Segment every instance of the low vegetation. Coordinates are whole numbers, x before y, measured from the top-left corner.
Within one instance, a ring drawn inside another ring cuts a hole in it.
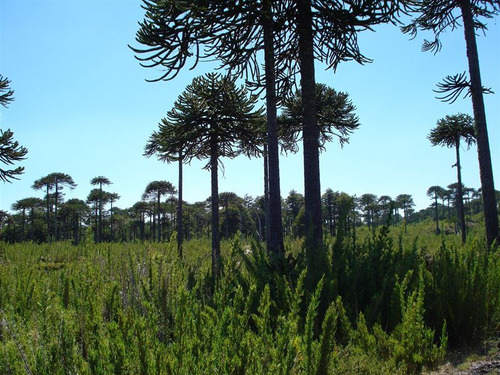
[[[75,246],[68,242],[0,244],[0,373],[11,374],[312,374],[414,374],[437,365],[451,348],[476,343],[497,332],[500,326],[500,256],[498,252],[487,252],[485,242],[471,235],[464,246],[443,236],[416,236],[405,234],[403,225],[391,228],[383,226],[375,231],[360,232],[355,244],[341,233],[325,240],[329,259],[328,270],[317,285],[308,285],[310,270],[305,269],[302,240],[291,240],[286,244],[288,261],[282,273],[273,272],[263,244],[238,237],[221,242],[223,266],[219,280],[212,279],[209,239],[194,239],[184,243],[184,259],[179,259],[175,237],[165,243],[95,243],[89,239]],[[432,238],[442,238],[439,247],[426,240]],[[409,225],[408,232],[412,233],[421,229]]]

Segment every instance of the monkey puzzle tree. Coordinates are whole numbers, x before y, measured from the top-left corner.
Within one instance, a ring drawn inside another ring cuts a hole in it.
[[[328,226],[328,231],[331,237],[335,236],[336,230],[337,203],[337,200],[339,196],[339,192],[334,192],[332,189],[328,188],[322,196],[322,200],[325,212],[324,218],[325,216]]]
[[[4,131],[0,129],[0,161],[4,164],[9,165],[13,165],[17,161],[21,161],[26,159],[26,155],[28,151],[25,147],[21,146],[17,141],[13,140],[13,132],[9,129],[4,132]],[[9,179],[19,179],[17,176],[24,173],[24,167],[18,167],[14,169],[8,169],[0,168],[0,179],[4,182],[10,182]]]
[[[81,199],[73,198],[64,203],[64,204],[60,209],[64,209],[69,220],[69,224],[68,229],[72,232],[73,242],[76,246],[80,242],[81,234],[82,222],[84,218],[87,214],[89,210],[89,208],[85,202]]]
[[[469,80],[464,73],[446,77],[443,83],[438,84],[438,92],[444,95],[439,99],[453,103],[464,91],[471,97],[474,114],[474,123],[480,172],[481,186],[483,193],[483,201],[487,243],[489,247],[499,237],[498,214],[495,195],[494,181],[483,96],[483,92],[492,92],[482,86],[476,38],[476,30],[484,33],[488,28],[481,18],[492,18],[500,12],[500,0],[426,0],[424,1],[411,1],[413,9],[417,15],[407,26],[403,27],[403,32],[410,33],[414,38],[420,30],[431,30],[436,38],[432,41],[425,40],[422,49],[426,51],[433,51],[437,53],[441,48],[440,35],[448,29],[454,30],[463,24],[469,72]]]
[[[14,99],[13,94],[14,96],[14,92],[11,88],[10,90],[10,85],[11,81],[5,77],[0,74],[0,104],[5,107],[7,107],[9,103],[13,101]]]
[[[193,68],[199,60],[215,58],[237,76],[243,76],[257,87],[265,87],[267,112],[267,140],[265,158],[265,171],[269,170],[268,178],[265,182],[266,197],[269,201],[266,216],[268,229],[267,244],[268,252],[280,260],[284,255],[279,174],[279,162],[278,149],[276,76],[282,76],[285,70],[276,67],[275,52],[276,44],[287,42],[276,36],[277,25],[285,24],[277,19],[287,14],[283,5],[287,2],[264,0],[246,0],[235,2],[205,1],[193,1],[181,4],[174,0],[143,0],[146,14],[135,39],[143,45],[144,49],[131,48],[138,54],[146,54],[146,57],[138,57],[144,67],[165,67],[164,73],[157,80],[172,80],[184,66],[189,58],[194,58]],[[256,55],[259,50],[264,50],[265,75],[261,75],[261,64]]]
[[[50,227],[50,191],[53,189],[54,185],[53,181],[49,176],[45,176],[35,181],[32,187],[35,190],[40,190],[45,189],[46,197],[46,220],[47,234],[47,238],[51,238]]]
[[[25,233],[26,213],[27,208],[28,210],[28,206],[25,201],[26,200],[22,199],[15,202],[11,205],[12,210],[17,211],[21,211],[22,215],[21,231],[21,241],[25,239]]]
[[[324,150],[327,142],[331,142],[336,137],[339,141],[342,148],[345,143],[348,143],[350,134],[359,127],[359,118],[353,113],[356,109],[349,98],[348,94],[343,92],[338,92],[324,84],[317,83],[316,86],[316,101],[318,122],[319,144],[320,150]],[[302,116],[302,99],[301,92],[297,91],[293,96],[283,101],[283,111],[278,120],[282,140],[285,144],[285,148],[293,150],[295,144],[302,140],[303,131]]]
[[[452,166],[457,168],[457,207],[462,237],[462,243],[466,242],[466,227],[463,203],[463,198],[460,157],[460,143],[462,139],[468,147],[476,143],[474,124],[473,118],[466,114],[458,114],[456,115],[449,115],[442,119],[439,119],[435,128],[431,129],[428,138],[433,146],[439,145],[450,148],[454,147],[456,151],[456,163]]]
[[[436,226],[436,234],[440,233],[439,225],[438,204],[438,198],[442,197],[445,189],[440,186],[430,186],[427,191],[427,195],[433,199],[434,199],[435,216]]]
[[[98,231],[97,242],[101,242],[102,241],[102,237],[103,227],[102,220],[103,200],[104,196],[102,188],[103,184],[108,186],[113,183],[107,178],[103,176],[98,176],[94,178],[89,182],[94,186],[99,185],[99,190],[100,194],[98,196],[99,201],[98,202],[98,211],[99,209],[98,218]]]
[[[58,218],[57,213],[59,196],[60,192],[65,186],[71,189],[75,188],[77,186],[73,179],[70,175],[63,173],[59,172],[55,172],[48,175],[48,179],[52,181],[54,187],[55,199],[54,213],[55,217],[55,227],[54,225],[55,232],[55,236],[56,242],[59,238],[58,231]]]
[[[220,272],[219,204],[218,183],[219,158],[224,157],[233,158],[241,154],[252,156],[259,152],[258,147],[258,135],[261,131],[263,121],[262,110],[254,110],[257,100],[255,95],[249,95],[244,87],[236,87],[234,80],[228,77],[224,77],[219,74],[210,73],[204,76],[195,78],[175,102],[173,110],[169,112],[169,118],[172,124],[168,139],[164,139],[167,149],[183,149],[184,157],[188,160],[195,158],[209,160],[205,168],[210,170],[211,174],[212,249],[212,267],[213,275],[217,276]]]
[[[114,214],[113,203],[120,199],[120,195],[116,193],[106,193],[106,199],[110,204],[110,233],[111,241],[114,241]]]
[[[315,61],[322,62],[335,70],[341,61],[353,60],[361,63],[370,62],[360,51],[357,42],[357,32],[371,29],[374,25],[389,22],[404,3],[399,1],[329,1],[298,0],[290,3],[293,18],[284,33],[289,35],[288,44],[280,57],[289,62],[291,72],[299,72],[302,102],[302,121],[303,133],[305,217],[306,227],[306,249],[308,249],[308,263],[320,275],[326,264],[326,254],[323,248],[322,233],[321,200],[319,157],[320,143],[316,98]],[[317,280],[312,280],[314,285]]]
[[[4,132],[4,131],[0,129],[0,161],[4,164],[9,165],[13,165],[15,161],[20,161],[26,159],[26,155],[28,151],[25,147],[21,146],[18,142],[13,140],[13,132],[9,129]],[[10,80],[0,75],[0,104],[6,108],[10,102],[14,100],[13,96],[14,92],[9,88]],[[18,167],[12,170],[0,168],[0,179],[4,182],[10,182],[9,179],[19,179],[17,176],[24,173],[24,167]]]
[[[174,136],[174,134],[169,134],[175,129],[168,119],[164,117],[158,125],[158,130],[153,132],[148,141],[145,147],[143,155],[149,157],[156,155],[159,160],[168,163],[176,161],[178,162],[178,195],[177,218],[177,241],[179,257],[182,257],[183,229],[183,163],[188,161],[183,151],[183,148],[177,149],[178,145],[174,145],[175,148],[168,148],[172,145],[167,140]]]
[[[395,201],[398,206],[399,207],[403,210],[404,218],[404,223],[405,233],[407,230],[407,225],[410,218],[410,211],[413,206],[415,206],[412,196],[409,194],[401,194],[396,197]]]
[[[156,199],[157,203],[157,234],[158,242],[161,242],[162,235],[161,228],[161,209],[160,205],[161,201],[161,196],[168,194],[174,195],[177,192],[173,184],[167,181],[151,181],[146,187],[145,191],[143,195],[143,199],[147,199],[152,198]]]
[[[366,193],[359,197],[358,201],[361,206],[361,207],[365,214],[365,217],[368,228],[372,228],[373,226],[373,209],[377,202],[377,196],[373,194],[369,193]]]

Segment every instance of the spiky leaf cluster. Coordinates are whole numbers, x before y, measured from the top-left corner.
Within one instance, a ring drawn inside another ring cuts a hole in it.
[[[435,92],[441,95],[436,98],[444,102],[449,102],[450,104],[454,103],[464,92],[463,98],[471,97],[471,85],[470,81],[467,76],[466,71],[452,76],[449,75],[444,78],[443,82],[438,83]],[[490,94],[495,93],[489,88],[482,87],[483,94]]]
[[[256,95],[249,95],[247,89],[243,87],[236,87],[234,80],[219,74],[210,73],[204,76],[195,78],[192,82],[179,97],[165,119],[159,124],[159,131],[154,133],[147,144],[145,152],[146,155],[158,154],[160,159],[167,161],[173,161],[178,159],[179,152],[182,152],[182,159],[187,163],[194,158],[201,159],[206,159],[210,157],[214,140],[216,143],[219,157],[226,157],[233,158],[241,154],[252,156],[258,154],[263,135],[264,120],[261,109],[254,110],[257,100]]]
[[[359,127],[360,123],[358,118],[354,112],[356,108],[352,103],[347,93],[334,91],[336,90],[323,84],[316,84],[316,100],[318,117],[319,137],[319,144],[321,149],[325,149],[325,144],[337,138],[342,146],[349,141],[350,134]],[[294,96],[284,102],[284,110],[279,120],[282,141],[286,150],[296,151],[297,143],[301,140],[302,134],[302,101],[300,92],[296,92]]]
[[[264,49],[263,23],[267,20],[272,19],[274,37],[273,42],[276,65],[277,89],[281,97],[292,94],[296,75],[299,71],[299,53],[297,24],[298,10],[296,1],[243,0],[227,2],[203,0],[188,1],[160,0],[143,0],[143,7],[146,11],[145,16],[136,35],[136,41],[141,44],[142,48],[131,47],[142,66],[164,69],[158,78],[151,81],[168,80],[173,79],[191,58],[193,69],[200,60],[220,60],[222,66],[228,69],[237,76],[242,76],[258,87],[263,87],[264,76],[257,52]],[[314,44],[314,51],[316,59],[334,70],[341,61],[355,60],[359,63],[366,63],[372,61],[360,52],[357,35],[358,31],[369,30],[379,23],[394,22],[395,15],[406,5],[405,1],[350,0],[340,2],[339,1],[312,1]]]
[[[431,30],[434,34],[434,40],[424,40],[422,51],[431,51],[435,53],[439,52],[442,46],[440,39],[441,34],[448,29],[453,30],[461,26],[461,1],[449,0],[418,0],[408,2],[413,11],[417,15],[409,24],[402,27],[402,32],[410,34],[414,39],[420,30]],[[500,10],[500,0],[470,0],[475,29],[483,32],[487,30],[487,24],[481,18],[492,19]]]
[[[142,197],[143,200],[151,199],[155,199],[161,195],[171,194],[175,194],[177,192],[173,184],[167,181],[152,181],[147,185],[144,193]]]
[[[15,91],[11,90],[9,86],[11,81],[4,77],[0,74],[0,104],[5,107],[7,107],[10,102],[14,100],[13,96],[14,92]]]
[[[0,130],[0,162],[7,165],[13,165],[17,161],[21,161],[26,159],[26,155],[28,151],[25,147],[21,146],[18,142],[13,139],[13,132],[9,129],[5,131]],[[12,182],[8,180],[13,179],[18,180],[20,174],[24,173],[24,167],[18,167],[14,169],[6,169],[0,168],[0,179],[4,182]]]
[[[462,139],[468,147],[476,143],[476,138],[473,119],[470,115],[464,114],[458,114],[456,115],[448,115],[444,118],[438,120],[436,127],[431,130],[428,137],[433,146],[439,145],[448,147],[449,148],[457,147]]]

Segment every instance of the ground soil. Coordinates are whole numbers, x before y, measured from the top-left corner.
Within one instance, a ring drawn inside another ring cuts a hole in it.
[[[485,343],[478,348],[461,350],[451,353],[446,363],[442,365],[436,370],[424,372],[427,375],[492,375],[500,374],[500,342],[497,340]]]

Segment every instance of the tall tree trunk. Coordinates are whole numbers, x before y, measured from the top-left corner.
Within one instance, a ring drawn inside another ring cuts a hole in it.
[[[495,239],[499,239],[499,225],[493,175],[486,119],[481,80],[479,62],[471,4],[470,0],[462,0],[460,3],[461,7],[469,68],[469,72],[471,83],[471,95],[474,114],[476,135],[478,156],[484,211],[486,236],[488,247],[490,247]]]
[[[308,258],[309,269],[313,270],[319,280],[326,267],[326,257],[323,250],[321,201],[319,159],[319,134],[317,122],[317,113],[315,83],[314,56],[313,45],[311,0],[297,0],[298,12],[297,25],[298,23],[299,52],[302,98],[303,147],[304,159],[304,183],[306,244],[306,254]]]
[[[161,194],[160,190],[158,190],[157,195],[157,230],[158,228],[157,235],[158,243],[162,242],[161,241],[161,211],[160,207],[161,203]]]
[[[263,235],[260,219],[259,217],[260,236],[264,238],[267,244],[269,242],[270,234],[270,218],[269,195],[269,169],[268,150],[267,144],[264,145],[264,198],[265,220],[265,232]],[[270,251],[269,247],[267,251]]]
[[[264,35],[264,53],[265,67],[266,89],[267,125],[268,168],[269,178],[269,221],[266,225],[266,231],[269,235],[267,239],[267,251],[278,261],[284,258],[283,231],[282,220],[280,182],[277,119],[276,79],[274,49],[273,31],[272,0],[263,0],[263,11],[262,24]]]
[[[47,240],[50,241],[50,202],[49,185],[47,184],[46,194],[47,198],[46,207],[46,215],[47,233]]]
[[[55,201],[54,222],[55,240],[58,241],[58,220],[57,216],[58,206],[58,185],[56,181],[55,186]]]
[[[113,199],[111,199],[110,202],[110,230],[111,242],[114,242],[114,237],[113,220]]]
[[[180,258],[182,259],[183,227],[183,165],[182,167],[183,160],[183,156],[181,150],[179,153],[178,188],[178,205],[177,209],[178,213],[177,226],[178,226],[177,235],[178,253]]]
[[[26,215],[25,208],[23,208],[22,211],[22,227],[21,240],[24,241],[26,236],[25,233],[25,227]]]
[[[31,225],[30,232],[30,240],[33,241],[34,241],[34,209],[32,206],[30,213],[30,221]]]
[[[458,140],[456,143],[456,156],[457,164],[456,162],[457,174],[457,183],[458,181],[457,190],[457,208],[458,220],[460,224],[462,243],[465,243],[466,239],[466,227],[464,210],[463,201],[463,191],[462,187],[461,168],[459,150],[460,145]]]
[[[435,200],[435,212],[436,230],[436,234],[439,234],[440,232],[439,226],[438,209],[438,198],[436,192],[434,196]]]
[[[98,221],[98,241],[99,243],[102,242],[102,183],[100,183],[99,186],[99,211],[98,216],[99,214]]]
[[[218,184],[218,147],[216,135],[212,135],[211,144],[211,156],[210,160],[211,178],[211,199],[212,231],[212,273],[214,278],[218,278],[220,271],[220,249],[219,226],[219,207]]]

